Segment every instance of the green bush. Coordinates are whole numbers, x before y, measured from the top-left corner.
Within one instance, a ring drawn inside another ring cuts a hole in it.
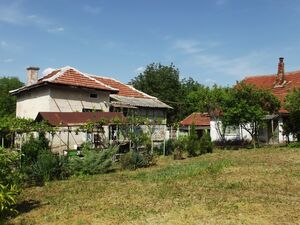
[[[210,134],[208,133],[204,133],[200,140],[199,145],[200,150],[200,154],[212,153],[213,151],[213,145],[211,141]]]
[[[300,142],[291,142],[293,143],[289,143],[288,146],[290,148],[300,148]]]
[[[175,149],[175,145],[174,147],[176,141],[172,139],[170,139],[166,141],[166,149],[165,154],[168,155],[172,154]]]
[[[134,170],[138,168],[147,167],[155,164],[155,160],[152,154],[151,155],[148,151],[143,153],[131,150],[127,153],[123,155],[122,156],[120,162],[122,170],[123,169],[127,169]]]
[[[16,203],[16,198],[19,193],[19,188],[15,185],[7,184],[9,185],[4,185],[0,184],[0,216],[4,216],[8,214],[7,213],[15,212],[16,211],[13,207]]]
[[[22,164],[25,165],[30,165],[35,162],[37,161],[38,156],[40,152],[45,150],[49,150],[49,141],[46,139],[44,134],[42,132],[37,139],[32,136],[30,138],[27,142],[23,144],[21,148],[22,156]]]
[[[112,159],[113,155],[117,152],[117,148],[111,148],[106,150],[98,151],[93,150],[85,151],[83,153],[84,157],[75,157],[71,159],[69,159],[69,165],[70,173],[76,175],[89,175],[105,173],[109,172],[111,169],[112,163]]]
[[[28,168],[27,173],[27,175],[30,181],[34,182],[36,184],[43,184],[46,182],[53,180],[66,178],[69,174],[69,168],[68,170],[67,160],[65,157],[54,154],[49,150],[45,151],[43,151],[38,154],[37,160],[32,166]]]
[[[13,207],[16,201],[15,199],[18,194],[19,194],[20,188],[21,175],[19,170],[20,158],[20,154],[14,151],[7,149],[1,148],[0,146],[0,215],[5,215],[5,213],[14,211]]]

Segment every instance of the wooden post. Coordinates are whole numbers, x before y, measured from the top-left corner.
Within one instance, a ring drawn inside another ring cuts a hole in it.
[[[274,145],[274,122],[272,118],[271,123],[271,127],[272,141]]]
[[[69,150],[69,127],[68,125],[67,130],[68,134],[67,135],[67,150]]]

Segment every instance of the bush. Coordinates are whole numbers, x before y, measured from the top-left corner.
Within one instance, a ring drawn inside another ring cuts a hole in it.
[[[300,148],[300,142],[291,142],[293,143],[289,143],[288,146],[290,148]]]
[[[70,173],[76,175],[89,175],[105,173],[109,172],[111,169],[112,163],[112,159],[113,155],[117,152],[117,148],[111,148],[106,150],[98,151],[93,150],[85,151],[83,153],[83,157],[76,157],[69,160],[69,163]]]
[[[190,135],[189,134],[187,142],[186,146],[186,149],[189,157],[193,157],[197,155],[197,151],[198,151],[200,147],[199,146],[199,140],[195,129],[195,125],[193,125],[191,126]]]
[[[122,170],[123,169],[127,169],[134,170],[138,168],[147,167],[155,164],[155,160],[152,154],[151,155],[148,151],[143,153],[131,150],[127,153],[123,155],[122,156],[120,162]]]
[[[19,189],[16,185],[12,185],[8,184],[9,185],[4,185],[0,184],[0,216],[4,216],[8,213],[14,212],[16,211],[13,207],[16,203],[16,197],[19,193]]]
[[[216,141],[215,140],[214,145],[222,149],[226,149],[225,148],[229,150],[232,149],[237,150],[241,147],[242,148],[247,148],[252,147],[252,145],[251,141],[247,140],[235,139],[231,140],[221,141]]]
[[[180,136],[182,137],[178,137],[180,138],[174,141],[174,150],[173,154],[174,160],[179,160],[183,159],[183,154],[182,156],[183,151],[186,151],[187,150],[187,146],[188,138],[187,136]]]
[[[172,154],[175,149],[175,143],[176,141],[172,139],[170,139],[166,141],[166,152],[165,150],[166,155],[168,155]]]
[[[204,133],[200,140],[199,146],[200,148],[200,154],[212,153],[213,151],[213,145],[211,141],[210,134],[208,133]]]
[[[11,150],[5,149],[4,149],[0,147],[0,215],[4,215],[5,213],[14,211],[13,207],[16,201],[15,199],[18,194],[19,194],[21,177],[19,170],[20,158],[20,154]]]
[[[23,155],[22,158],[22,164],[25,165],[31,165],[31,164],[36,162],[39,154],[40,152],[45,150],[49,150],[49,141],[46,139],[44,134],[42,132],[37,139],[32,136],[30,138],[27,142],[22,145],[21,151]]]
[[[27,173],[29,180],[30,180],[36,184],[44,184],[44,183],[52,180],[61,179],[68,177],[69,173],[68,167],[67,164],[67,160],[65,157],[54,154],[50,151],[49,150],[47,151],[43,151],[38,155],[37,160],[32,166],[32,167],[27,168]]]

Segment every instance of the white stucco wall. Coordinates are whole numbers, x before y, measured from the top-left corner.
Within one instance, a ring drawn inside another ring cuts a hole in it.
[[[37,88],[31,91],[25,93],[21,95],[17,96],[16,112],[16,116],[21,118],[34,119],[35,119],[39,111],[40,112],[46,112],[51,110],[50,107],[50,89],[47,87],[40,87],[42,88]]]
[[[62,112],[82,112],[83,107],[87,109],[102,110],[104,112],[109,112],[109,92],[106,92],[97,90],[93,90],[74,88],[63,88],[55,87],[50,89],[50,107],[51,111]],[[97,98],[91,98],[89,94],[97,94]]]
[[[17,96],[16,115],[18,117],[35,119],[39,111],[40,112],[82,112],[82,108],[90,109],[101,110],[105,112],[109,112],[109,92],[105,92],[97,90],[79,89],[75,88],[57,87],[40,87],[21,94]],[[98,98],[91,98],[89,94],[97,94]]]
[[[251,135],[245,130],[240,127],[239,126],[239,130],[236,135],[230,134],[231,135],[227,134],[225,136],[226,141],[227,140],[236,140],[236,139],[240,140],[242,139],[247,140],[251,140]],[[217,121],[211,120],[210,123],[210,132],[211,140],[213,141],[217,141],[221,140],[220,136],[217,130]]]

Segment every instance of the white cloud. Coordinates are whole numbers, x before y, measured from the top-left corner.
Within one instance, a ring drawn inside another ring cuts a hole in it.
[[[43,75],[44,76],[54,71],[55,69],[48,67],[50,68],[46,68],[45,71],[44,69],[42,73]]]
[[[199,54],[187,60],[185,63],[200,67],[198,68],[203,68],[210,71],[211,73],[220,74],[220,76],[228,75],[234,77],[238,79],[243,78],[245,75],[265,73],[266,69],[264,66],[264,62],[270,57],[267,53],[260,51],[261,52],[255,51],[257,52],[251,52],[246,55],[234,58],[225,58],[221,56],[210,54]]]
[[[64,27],[55,27],[57,28],[53,28],[46,30],[50,33],[56,33],[63,32],[65,30]]]
[[[200,47],[200,43],[197,41],[193,40],[189,40],[185,39],[187,40],[178,40],[174,42],[173,47],[173,48],[181,51],[186,54],[190,54],[197,53],[203,51],[204,51],[204,49]]]
[[[139,68],[135,69],[135,73],[139,74],[144,72],[145,71],[145,67],[141,66],[142,67],[137,67]]]
[[[84,7],[83,5],[83,10],[87,13],[95,15],[100,14],[102,10],[100,7],[93,6],[89,5],[85,5]]]
[[[14,25],[31,26],[35,26],[43,29],[47,31],[48,31],[49,27],[58,26],[55,23],[48,18],[38,15],[27,13],[22,4],[23,1],[11,1],[8,3],[0,3],[0,22],[5,23],[13,24]]]
[[[5,63],[10,63],[14,61],[13,59],[9,58],[5,59],[0,60],[0,62]]]
[[[2,40],[1,42],[0,40],[0,46],[3,47],[7,47],[8,46],[7,42]]]

